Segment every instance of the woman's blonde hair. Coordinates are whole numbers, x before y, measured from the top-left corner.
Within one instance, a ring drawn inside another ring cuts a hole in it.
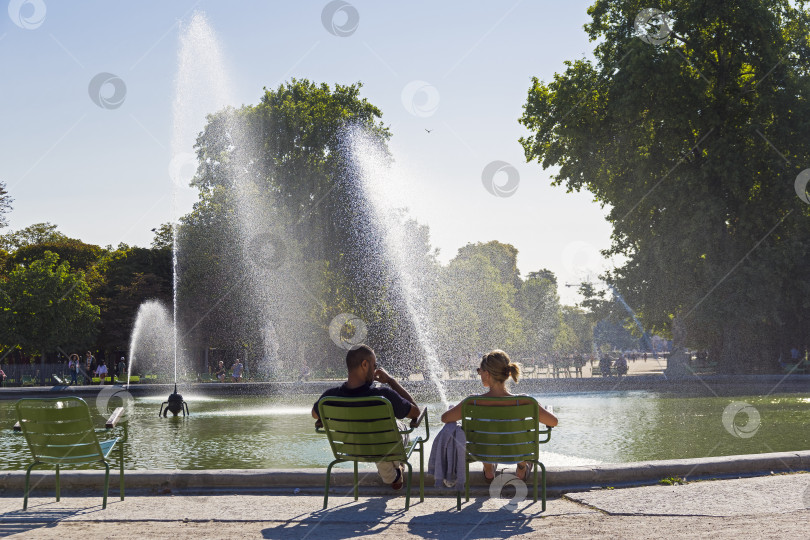
[[[507,353],[497,349],[483,355],[480,368],[485,370],[498,382],[505,382],[510,376],[516,383],[520,375],[520,365],[516,363],[512,363]]]

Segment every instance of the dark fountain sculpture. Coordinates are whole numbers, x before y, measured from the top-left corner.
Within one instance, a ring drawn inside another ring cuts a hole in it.
[[[161,408],[159,412],[159,416],[167,417],[167,415],[170,411],[175,417],[182,411],[183,416],[190,415],[187,404],[183,399],[182,395],[177,392],[177,385],[175,382],[174,392],[168,397],[168,401],[162,403]]]

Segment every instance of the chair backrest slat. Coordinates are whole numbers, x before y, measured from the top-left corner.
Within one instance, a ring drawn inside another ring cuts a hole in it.
[[[347,398],[327,397],[321,399],[318,404],[319,414],[335,457],[339,459],[373,462],[382,461],[405,460],[405,450],[391,404],[386,398],[374,396],[374,397]]]

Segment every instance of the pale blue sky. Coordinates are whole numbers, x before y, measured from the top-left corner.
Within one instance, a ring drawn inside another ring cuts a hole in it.
[[[589,1],[535,0],[500,2],[391,2],[351,1],[360,19],[356,31],[345,38],[330,34],[320,20],[326,1],[288,2],[138,1],[126,2],[37,0],[45,9],[43,20],[34,3],[24,4],[17,21],[37,28],[21,29],[6,12],[0,13],[0,60],[3,76],[0,86],[0,176],[15,199],[11,220],[13,230],[41,221],[55,222],[64,234],[101,245],[150,245],[152,228],[170,219],[171,185],[168,168],[171,157],[173,83],[177,65],[179,28],[197,10],[205,13],[220,42],[236,104],[257,102],[264,86],[272,87],[294,76],[332,84],[363,81],[363,95],[381,108],[394,136],[390,144],[398,164],[409,174],[407,203],[415,217],[430,225],[432,240],[445,262],[466,242],[496,239],[517,246],[522,275],[542,267],[551,268],[564,284],[599,268],[594,251],[608,246],[610,229],[589,193],[566,194],[564,187],[551,188],[548,173],[535,163],[526,164],[517,138],[527,133],[517,122],[533,75],[547,80],[563,68],[563,60],[589,56],[592,48],[583,30]],[[480,180],[483,168],[495,159],[511,163],[521,175],[515,195],[499,199],[486,191]],[[88,82],[101,71],[115,74],[127,84],[123,105],[112,110],[99,107],[88,97]],[[439,105],[426,104],[424,91],[412,103],[403,103],[403,90],[413,81],[426,81]],[[563,301],[574,302],[574,292],[561,286]],[[431,107],[417,117],[405,107]],[[12,9],[24,1],[11,0]]]

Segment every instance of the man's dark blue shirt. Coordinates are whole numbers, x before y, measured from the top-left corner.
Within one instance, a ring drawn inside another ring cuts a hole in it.
[[[314,405],[314,410],[318,412],[318,402],[324,397],[359,397],[380,396],[386,398],[390,401],[396,418],[401,419],[406,417],[411,410],[412,404],[393,390],[385,387],[373,387],[371,382],[359,387],[353,388],[347,388],[347,383],[335,388],[329,389],[325,391]]]

